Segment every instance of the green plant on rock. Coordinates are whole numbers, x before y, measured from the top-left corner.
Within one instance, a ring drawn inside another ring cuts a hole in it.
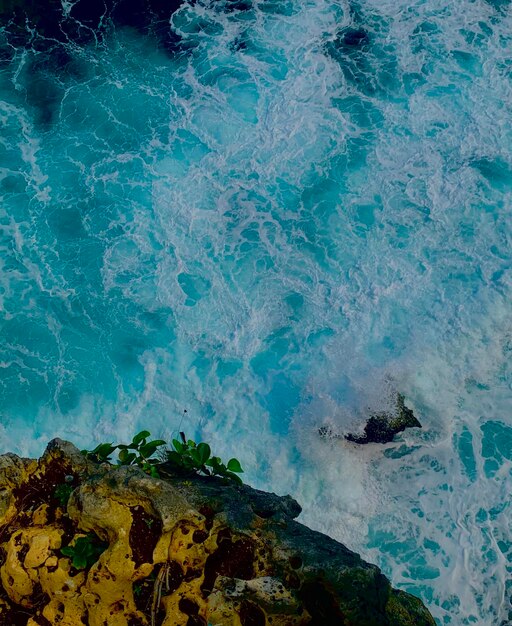
[[[181,442],[177,439],[172,440],[173,449],[167,451],[159,458],[154,456],[159,449],[167,443],[163,440],[149,440],[150,431],[144,430],[134,436],[130,444],[122,444],[104,443],[100,444],[92,451],[85,450],[81,451],[88,459],[98,463],[112,462],[111,455],[115,450],[119,450],[117,465],[136,465],[149,475],[156,478],[160,477],[158,466],[163,466],[171,472],[188,475],[199,473],[209,476],[218,476],[232,480],[239,484],[243,484],[242,479],[237,475],[244,472],[237,458],[231,458],[226,465],[218,456],[212,456],[210,445],[203,442],[197,443],[191,439],[187,440],[184,433],[180,432]]]
[[[181,442],[177,439],[172,439],[173,450],[167,451],[166,458],[168,463],[175,472],[188,474],[200,473],[210,476],[215,475],[232,480],[239,484],[243,484],[242,479],[237,475],[243,472],[240,462],[235,458],[230,459],[227,464],[224,464],[219,457],[211,455],[211,449],[209,445],[203,442],[197,443],[190,439],[186,439],[185,435],[182,431],[180,434]]]
[[[88,569],[95,563],[108,546],[108,544],[99,540],[99,538],[93,533],[89,533],[88,535],[77,538],[73,544],[61,549],[61,553],[65,556],[71,558],[72,564],[75,569]]]
[[[166,444],[165,440],[154,440],[148,441],[150,434],[148,430],[144,430],[135,435],[131,443],[127,445],[123,444],[118,445],[117,448],[120,450],[118,464],[123,465],[129,465],[136,464],[148,474],[158,479],[159,475],[156,465],[160,462],[159,459],[153,457],[158,448]]]
[[[81,451],[84,456],[88,459],[94,462],[99,463],[110,462],[111,458],[111,454],[116,450],[117,446],[112,443],[101,443],[92,450],[91,451],[85,450]]]
[[[105,443],[99,444],[93,451],[82,450],[82,453],[89,459],[98,463],[110,462],[112,453],[118,448],[119,451],[117,464],[121,465],[137,465],[148,474],[158,479],[159,475],[156,466],[160,461],[153,457],[158,448],[166,443],[164,440],[147,440],[150,436],[150,431],[144,430],[134,436],[130,444],[121,444]]]

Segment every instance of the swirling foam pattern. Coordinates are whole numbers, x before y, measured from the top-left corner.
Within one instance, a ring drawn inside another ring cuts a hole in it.
[[[423,597],[441,624],[494,626],[511,623],[512,549],[510,533],[512,437],[510,414],[512,394],[511,262],[512,16],[509,1],[365,0],[353,4],[331,0],[258,0],[251,2],[204,1],[182,4],[169,22],[176,46],[167,50],[151,35],[127,28],[111,28],[104,39],[45,48],[10,47],[0,75],[1,276],[0,299],[3,315],[0,373],[3,448],[33,455],[54,435],[84,443],[127,438],[140,426],[167,437],[178,428],[208,440],[223,456],[239,456],[253,485],[294,494],[304,505],[303,521],[338,538],[378,563],[397,585]],[[362,447],[318,438],[317,426],[327,423],[341,434],[360,424],[368,407],[386,407],[391,387],[400,389],[425,426],[387,447]]]

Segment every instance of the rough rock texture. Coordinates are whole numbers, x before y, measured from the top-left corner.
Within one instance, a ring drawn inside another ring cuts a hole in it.
[[[396,414],[381,413],[371,416],[366,423],[364,430],[364,434],[360,435],[349,434],[344,437],[348,440],[360,444],[373,443],[386,443],[391,442],[396,434],[403,431],[407,428],[417,427],[422,428],[421,424],[414,414],[412,410],[405,406],[404,398],[401,394],[397,394],[396,407]]]
[[[91,464],[70,443],[53,439],[40,461],[21,459],[13,455],[0,456],[0,625],[123,626],[260,626],[331,625],[360,626],[434,626],[433,620],[418,598],[393,589],[378,568],[362,561],[359,556],[335,541],[294,521],[301,508],[290,496],[282,497],[207,477],[153,479],[137,468]],[[99,551],[83,569],[60,551],[82,537]],[[74,489],[66,506],[58,502],[63,484]]]

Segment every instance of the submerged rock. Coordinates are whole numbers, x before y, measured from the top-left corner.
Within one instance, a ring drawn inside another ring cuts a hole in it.
[[[422,428],[421,424],[414,414],[412,410],[405,406],[404,398],[401,394],[397,394],[396,407],[396,414],[385,413],[381,413],[373,415],[369,418],[365,426],[363,435],[359,435],[349,434],[345,436],[346,439],[355,443],[361,444],[372,443],[386,443],[391,442],[396,434],[403,431],[407,428],[417,427]]]
[[[151,478],[135,467],[120,467],[90,463],[69,443],[54,439],[38,462],[7,455],[0,457],[0,491],[2,495],[0,517],[1,566],[0,625],[123,626],[265,626],[315,625],[320,626],[434,626],[434,621],[419,599],[392,587],[381,571],[341,544],[294,521],[302,509],[290,496],[281,497],[207,476]],[[73,489],[67,504],[63,496],[65,483]]]

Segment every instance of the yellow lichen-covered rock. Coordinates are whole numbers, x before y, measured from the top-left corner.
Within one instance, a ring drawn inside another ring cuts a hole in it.
[[[0,577],[3,587],[10,599],[14,602],[23,606],[30,606],[34,587],[33,582],[23,564],[21,558],[21,552],[23,532],[20,530],[10,537],[8,542],[4,543],[2,547],[5,552],[5,559],[0,569]]]
[[[17,516],[19,512],[17,499],[13,493],[19,485],[26,481],[31,472],[37,468],[37,461],[34,460],[24,459],[12,454],[0,455],[0,475],[2,479],[0,487],[0,524],[3,525],[8,523]]]
[[[164,479],[151,478],[135,467],[119,467],[89,463],[71,444],[54,440],[38,463],[8,455],[0,458],[0,508],[3,515],[0,536],[3,557],[0,566],[0,578],[6,599],[0,599],[0,626],[81,626],[303,626],[307,624],[327,626],[431,626],[435,623],[417,598],[394,590],[377,568],[362,561],[359,556],[338,543],[293,521],[301,509],[291,497],[284,498],[213,478],[189,477],[185,480],[166,472],[165,464],[159,468]],[[62,501],[62,493],[73,491],[66,506]]]
[[[42,590],[49,598],[49,602],[44,606],[43,615],[51,624],[57,624],[61,626],[79,626],[86,623],[86,607],[82,591],[86,576],[85,572],[78,572],[73,575],[71,573],[71,564],[69,559],[52,556],[47,559],[43,566],[39,568],[39,579]]]
[[[46,502],[39,507],[35,510],[32,516],[32,524],[38,526],[45,526],[48,522],[48,512],[49,506]]]
[[[9,598],[15,602],[24,606],[29,606],[33,603],[32,596],[34,589],[34,584],[39,582],[36,569],[42,565],[51,554],[52,550],[60,548],[62,531],[53,527],[42,528],[38,527],[21,529],[12,534],[7,542],[2,545],[6,558],[0,569],[0,578]]]
[[[51,551],[59,548],[61,544],[61,540],[62,530],[46,528],[41,529],[37,528],[29,529],[23,532],[28,543],[29,548],[24,560],[24,567],[29,570],[40,567],[51,555]]]

